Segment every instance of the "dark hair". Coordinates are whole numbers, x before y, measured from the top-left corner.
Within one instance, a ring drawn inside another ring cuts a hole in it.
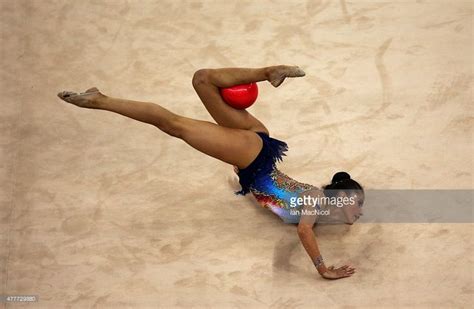
[[[347,172],[341,171],[336,173],[335,173],[330,184],[323,186],[324,191],[324,195],[330,197],[336,196],[340,192],[338,191],[343,191],[349,194],[353,191],[357,191],[359,190],[363,192],[363,187],[356,181],[352,179],[350,175]]]

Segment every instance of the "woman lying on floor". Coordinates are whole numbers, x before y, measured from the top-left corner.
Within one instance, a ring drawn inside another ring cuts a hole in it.
[[[234,166],[242,189],[236,193],[244,195],[251,192],[262,205],[275,213],[287,223],[298,223],[297,232],[302,243],[320,275],[327,279],[337,279],[351,276],[356,270],[346,265],[338,268],[325,266],[312,228],[315,223],[320,221],[333,222],[340,220],[347,224],[353,224],[362,214],[361,209],[364,199],[364,189],[345,172],[339,172],[334,175],[330,184],[321,189],[314,186],[298,182],[278,170],[276,164],[288,148],[285,142],[270,137],[268,129],[257,119],[247,111],[234,109],[225,103],[220,94],[219,89],[253,82],[268,81],[276,88],[288,77],[300,77],[306,75],[299,67],[281,65],[254,69],[242,68],[201,69],[194,73],[192,83],[199,97],[217,124],[184,117],[173,113],[157,104],[115,98],[104,95],[95,86],[82,93],[64,91],[57,94],[61,99],[80,107],[111,111],[154,126],[171,136],[179,138],[197,150]]]

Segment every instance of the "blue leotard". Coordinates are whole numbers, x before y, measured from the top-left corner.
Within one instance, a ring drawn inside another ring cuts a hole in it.
[[[291,207],[291,197],[297,197],[303,192],[315,188],[314,186],[296,181],[277,169],[276,163],[281,160],[288,148],[285,142],[269,137],[266,133],[257,132],[263,142],[263,147],[254,161],[247,168],[238,170],[239,181],[243,189],[235,193],[244,195],[251,192],[262,206],[269,209],[278,216],[286,223],[298,223],[300,219],[300,215],[295,213],[295,209],[301,209],[298,207]]]

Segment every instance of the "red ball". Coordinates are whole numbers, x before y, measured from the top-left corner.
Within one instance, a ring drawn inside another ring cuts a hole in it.
[[[239,109],[245,109],[252,105],[256,101],[258,94],[258,88],[256,83],[251,83],[249,84],[242,84],[227,88],[221,88],[220,91],[222,97],[227,104],[234,108]]]

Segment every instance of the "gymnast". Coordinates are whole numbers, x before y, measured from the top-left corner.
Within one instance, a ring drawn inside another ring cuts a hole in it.
[[[297,224],[297,233],[305,249],[319,274],[325,279],[336,279],[348,277],[355,273],[355,268],[347,265],[337,268],[333,266],[326,267],[320,252],[313,229],[315,223],[323,222],[325,218],[318,211],[333,209],[336,217],[325,220],[335,222],[337,216],[343,223],[351,225],[362,215],[361,207],[364,201],[364,192],[362,187],[345,172],[338,172],[333,177],[331,183],[321,188],[298,182],[277,169],[277,164],[288,149],[286,142],[270,137],[268,129],[248,111],[235,109],[226,104],[221,97],[219,89],[253,82],[268,81],[276,88],[288,77],[303,77],[306,73],[297,66],[278,65],[260,68],[235,68],[201,69],[194,73],[192,84],[205,107],[217,124],[178,115],[154,103],[134,101],[106,96],[95,87],[80,93],[65,91],[58,93],[58,97],[64,101],[83,108],[107,110],[154,126],[170,136],[181,139],[197,150],[233,166],[238,176],[241,190],[235,193],[243,195],[251,192],[262,206],[269,209],[277,215],[286,223]],[[304,201],[319,199],[324,203],[295,205],[295,201],[304,196],[313,198]],[[352,201],[343,207],[335,207],[329,198],[342,198]]]

